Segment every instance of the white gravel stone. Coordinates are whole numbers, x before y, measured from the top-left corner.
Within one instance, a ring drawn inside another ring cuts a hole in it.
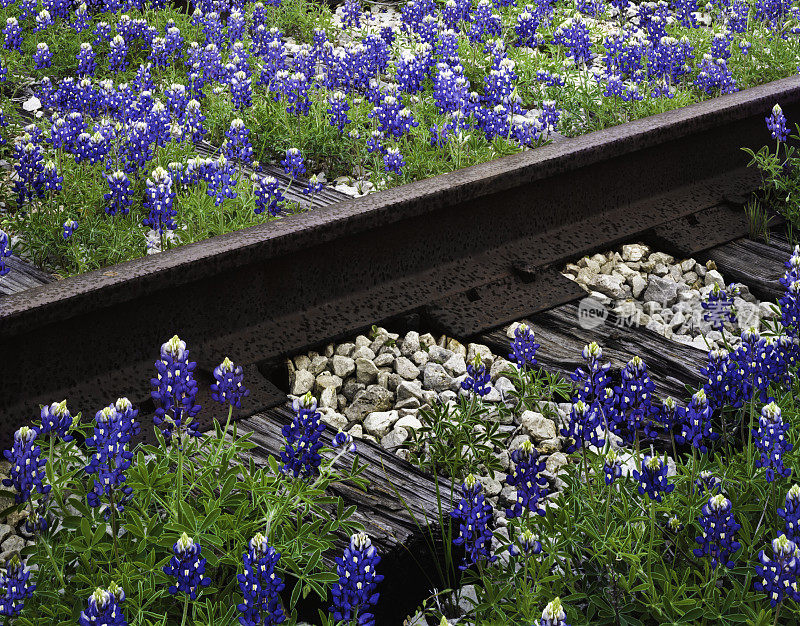
[[[348,424],[347,418],[334,410],[327,407],[322,407],[318,409],[321,415],[321,421],[330,426],[336,431],[345,429]]]
[[[423,372],[423,384],[425,388],[440,392],[444,391],[450,388],[452,377],[446,371],[443,366],[437,363],[429,363],[425,365]]]
[[[420,350],[420,334],[414,331],[408,331],[400,345],[400,351],[403,356],[409,357]]]
[[[637,262],[641,260],[648,251],[648,247],[640,244],[629,244],[622,247],[622,257],[624,261]]]
[[[466,362],[463,356],[459,354],[453,354],[447,361],[443,363],[443,366],[449,375],[456,377],[461,376],[466,373]]]
[[[720,273],[716,269],[712,269],[707,272],[704,279],[704,285],[708,286],[717,284],[720,287],[725,287],[725,283],[724,279]]]
[[[355,361],[351,358],[346,356],[336,355],[332,357],[331,362],[333,373],[343,379],[344,379],[353,374],[356,370]]]
[[[557,435],[555,424],[551,419],[545,417],[540,413],[532,411],[525,411],[520,418],[520,422],[525,433],[529,435],[534,442],[540,442],[549,439],[555,438]]]
[[[396,427],[401,427],[407,430],[417,430],[422,428],[422,424],[416,416],[412,415],[407,415],[400,418],[395,424]]]
[[[356,372],[356,381],[366,384],[369,384],[376,381],[379,372],[378,368],[373,361],[362,357],[355,358]]]
[[[400,377],[406,380],[413,380],[419,377],[420,373],[420,369],[410,360],[406,356],[401,356],[396,359],[394,363],[394,370]]]
[[[380,440],[383,447],[391,450],[400,446],[409,438],[409,432],[404,428],[400,427],[396,427]]]
[[[305,369],[299,369],[293,373],[290,388],[290,394],[297,396],[302,396],[313,389],[315,381],[315,377],[311,372]]]
[[[364,432],[380,438],[388,434],[392,427],[399,418],[399,413],[395,410],[370,413],[365,419],[363,423]]]
[[[345,415],[350,421],[363,422],[370,413],[387,410],[391,408],[393,404],[393,394],[386,389],[377,385],[372,385],[357,393],[354,398],[352,404],[345,409]]]

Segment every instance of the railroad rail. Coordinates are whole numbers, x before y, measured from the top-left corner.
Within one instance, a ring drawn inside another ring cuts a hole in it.
[[[765,143],[764,115],[778,101],[791,118],[800,114],[800,77],[795,76],[769,84],[353,200],[347,200],[273,222],[3,297],[0,306],[0,412],[0,443],[6,444],[16,425],[30,416],[30,406],[69,396],[77,406],[102,406],[109,397],[125,394],[135,401],[147,402],[149,375],[158,345],[176,331],[191,345],[200,369],[208,374],[223,354],[242,364],[264,367],[288,354],[358,331],[378,321],[423,314],[432,327],[454,336],[470,336],[503,323],[577,298],[578,286],[560,276],[554,267],[576,256],[650,233],[669,241],[671,234],[702,249],[733,239],[742,223],[725,218],[758,184],[758,173],[746,168],[747,158],[740,147],[757,148]],[[690,228],[675,221],[710,210],[712,228]]]

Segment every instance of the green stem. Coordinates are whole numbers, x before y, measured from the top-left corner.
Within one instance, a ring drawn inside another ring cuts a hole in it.
[[[655,501],[651,499],[650,506],[650,537],[648,555],[648,578],[652,588],[652,569],[653,547],[655,531]]]
[[[45,547],[50,561],[54,571],[56,572],[60,585],[60,589],[66,590],[66,586],[63,574],[56,564],[53,553],[48,541],[43,537],[42,537],[41,541]]]
[[[773,625],[773,626],[777,626],[782,606],[782,602],[781,602],[777,604]]]
[[[182,617],[181,626],[185,626],[188,614],[189,598],[188,594],[186,594],[185,597],[184,602],[183,613]]]

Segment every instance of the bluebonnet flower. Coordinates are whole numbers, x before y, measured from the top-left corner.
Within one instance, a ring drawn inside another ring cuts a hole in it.
[[[215,199],[215,206],[220,206],[226,198],[236,198],[237,194],[235,190],[236,180],[235,166],[222,154],[215,160],[211,161],[209,172],[210,176],[207,188],[207,195]]]
[[[35,65],[35,69],[40,70],[49,68],[51,66],[52,54],[48,47],[47,43],[41,42],[37,44],[37,49],[33,56],[33,58]]]
[[[124,590],[112,581],[107,591],[98,587],[87,600],[87,609],[81,612],[78,622],[80,626],[127,626],[127,622],[120,605],[126,600]]]
[[[616,480],[621,477],[621,462],[619,459],[618,453],[611,448],[606,454],[604,458],[604,465],[605,485],[611,485]]]
[[[12,254],[10,238],[6,232],[0,229],[0,278],[10,272],[10,268],[4,260]]]
[[[535,336],[533,331],[526,323],[520,323],[514,331],[514,339],[511,343],[511,352],[508,358],[520,368],[534,367],[537,364],[536,353],[541,344],[535,343]]]
[[[577,384],[577,399],[590,403],[594,400],[604,397],[604,391],[610,382],[608,374],[610,363],[602,364],[602,349],[596,342],[592,342],[583,348],[582,355],[587,365],[586,369],[578,367],[570,377]]]
[[[785,524],[784,531],[788,538],[794,541],[795,539],[800,538],[800,485],[794,484],[788,491],[785,498],[784,507],[777,509],[778,516],[784,520]]]
[[[321,182],[316,174],[309,177],[307,185],[303,189],[303,195],[312,195],[312,204],[313,202],[313,196],[321,193],[325,185]]]
[[[592,45],[588,28],[584,22],[579,18],[568,18],[563,25],[558,28],[554,34],[553,41],[555,44],[562,45],[567,48],[567,56],[573,60],[576,67],[580,65],[590,62],[592,58]]]
[[[3,47],[8,50],[12,50],[21,51],[22,41],[22,30],[17,19],[13,17],[9,17],[6,21],[6,26],[3,30],[4,35],[5,35]]]
[[[402,169],[406,164],[404,159],[398,148],[393,147],[387,149],[384,155],[384,167],[387,173],[394,173],[399,176],[402,176]]]
[[[81,3],[75,10],[72,16],[71,25],[75,32],[79,33],[88,28],[90,24],[90,19],[87,8],[86,3]]]
[[[783,465],[783,453],[793,450],[793,445],[788,441],[787,434],[790,426],[782,420],[780,407],[773,401],[762,408],[758,428],[752,431],[756,447],[760,454],[755,463],[756,467],[766,467],[766,482],[774,481],[776,473],[780,476],[787,478],[791,476],[792,470]]]
[[[492,10],[492,3],[488,0],[480,0],[472,13],[472,24],[468,32],[469,40],[474,44],[482,42],[489,37],[500,37],[502,34],[502,24],[500,16]]]
[[[638,489],[640,495],[647,494],[651,499],[661,503],[662,495],[671,493],[674,489],[675,485],[669,483],[667,477],[668,467],[667,463],[658,456],[653,456],[646,454],[641,465],[641,472],[633,469],[633,477],[640,483]]]
[[[199,425],[194,419],[201,407],[195,404],[197,385],[193,373],[197,362],[190,362],[186,344],[176,335],[161,346],[160,359],[154,363],[157,373],[155,378],[151,379],[151,384],[155,389],[150,393],[157,406],[153,422],[161,429],[167,444],[171,442],[173,436],[178,433],[180,446],[183,433],[196,437],[202,436],[198,429]]]
[[[557,597],[549,603],[543,611],[541,619],[535,622],[533,626],[571,626],[566,622],[567,617],[559,597]]]
[[[721,349],[715,349],[708,352],[708,365],[700,370],[703,375],[707,377],[707,382],[702,386],[712,411],[718,409],[728,404],[734,405],[742,402],[737,396],[740,385],[738,384],[739,370],[737,364],[733,362],[727,350]]]
[[[538,11],[530,5],[526,5],[523,11],[517,17],[516,23],[514,28],[517,38],[514,45],[520,47],[536,47],[543,39],[536,32],[540,23],[540,15]]]
[[[190,596],[190,600],[195,600],[201,588],[211,584],[211,579],[205,575],[206,559],[200,556],[202,547],[184,532],[173,547],[173,555],[168,564],[163,567],[164,573],[177,579],[175,584],[170,586],[168,590],[170,594],[175,595],[180,591]]]
[[[695,482],[695,487],[700,495],[707,493],[710,495],[721,493],[722,487],[722,481],[711,473],[710,471],[702,470]]]
[[[335,127],[342,133],[345,126],[351,122],[346,113],[350,108],[346,95],[340,91],[335,91],[328,98],[329,107],[327,113],[331,116],[330,120],[330,124]]]
[[[270,626],[284,622],[286,618],[279,595],[285,586],[275,570],[281,554],[268,544],[267,540],[261,533],[257,533],[249,542],[248,551],[243,554],[244,573],[237,575],[244,602],[236,606],[242,614],[238,620],[245,626]]]
[[[34,490],[43,495],[48,495],[52,486],[44,484],[45,474],[46,458],[40,458],[41,448],[35,443],[38,433],[35,428],[24,426],[15,432],[11,450],[4,450],[3,454],[11,464],[8,478],[2,480],[3,486],[15,488],[15,503],[18,504],[29,501]]]
[[[260,214],[267,210],[272,217],[279,214],[281,209],[279,205],[284,199],[279,183],[274,177],[261,175],[255,172],[251,176],[254,192],[256,206],[254,210],[255,214]]]
[[[704,391],[700,389],[693,396],[684,416],[684,420],[680,425],[679,433],[674,438],[680,444],[687,443],[696,448],[702,453],[707,453],[707,447],[704,442],[712,441],[719,438],[719,434],[714,432],[711,425],[711,409]]]
[[[17,195],[17,200],[20,207],[24,206],[27,202],[35,197],[43,198],[45,190],[44,185],[44,172],[42,148],[32,140],[30,135],[26,133],[15,141],[14,150],[14,155],[17,160],[15,164],[15,170],[18,176],[15,182],[14,191]]]
[[[513,473],[507,475],[506,481],[507,485],[517,488],[516,500],[512,508],[506,510],[506,516],[510,518],[519,517],[528,511],[534,512],[541,516],[545,515],[543,502],[548,493],[547,480],[541,473],[545,468],[545,460],[539,460],[539,453],[528,440],[510,454],[514,465]]]
[[[307,75],[302,72],[289,73],[282,81],[281,88],[289,104],[286,108],[287,113],[291,115],[301,115],[308,116],[311,104],[308,93],[310,87],[310,83]]]
[[[342,6],[342,15],[341,22],[344,27],[360,27],[362,18],[362,10],[359,0],[346,0]]]
[[[586,404],[583,400],[578,400],[573,403],[568,426],[560,430],[561,435],[570,439],[572,443],[565,449],[568,454],[591,444],[600,447],[604,445],[605,439],[597,434],[598,429],[603,423],[603,418],[601,405],[595,401],[591,406]]]
[[[462,389],[469,391],[481,398],[486,395],[491,391],[490,383],[490,374],[486,366],[482,361],[480,354],[476,353],[475,357],[467,364],[467,377],[461,383]]]
[[[232,97],[232,102],[235,109],[244,109],[252,106],[253,102],[252,97],[252,79],[246,75],[244,71],[237,71],[230,80],[230,84]]]
[[[105,497],[120,511],[124,510],[124,505],[132,498],[132,488],[124,485],[126,478],[124,472],[128,470],[134,455],[126,448],[131,439],[132,423],[117,411],[115,405],[110,405],[97,412],[93,435],[86,440],[87,446],[95,449],[90,458],[89,463],[85,468],[85,472],[90,475],[96,475],[92,488],[87,495],[87,504],[92,507],[101,507],[101,498]]]
[[[785,142],[788,137],[788,130],[786,124],[786,119],[779,104],[775,104],[770,114],[766,119],[767,126],[771,134],[772,138],[779,142]]]
[[[759,579],[754,581],[754,588],[767,594],[772,608],[784,601],[787,596],[796,601],[800,601],[800,592],[798,592],[797,579],[800,572],[800,562],[798,558],[800,552],[794,542],[785,535],[781,535],[772,541],[773,558],[767,557],[764,550],[759,551],[758,558],[760,563],[756,565],[756,573]]]
[[[355,619],[360,626],[375,626],[375,617],[369,610],[377,603],[379,596],[377,587],[384,577],[376,572],[381,559],[367,535],[363,533],[352,534],[349,546],[345,548],[343,556],[336,558],[336,574],[340,577],[332,588],[333,603],[329,610],[334,620],[349,623]]]
[[[132,202],[132,192],[130,180],[122,170],[118,170],[109,175],[106,175],[106,179],[109,185],[109,191],[103,195],[106,202],[105,211],[108,215],[113,216],[119,213],[121,215],[127,215],[130,209]]]
[[[41,10],[37,15],[35,20],[36,24],[33,29],[33,32],[40,32],[45,30],[54,24],[53,18],[49,11],[45,10]]]
[[[698,67],[699,72],[693,84],[703,91],[708,95],[712,95],[716,92],[723,94],[732,93],[738,91],[735,80],[724,59],[713,59],[710,54],[705,54]]]
[[[683,421],[686,408],[678,406],[673,398],[667,397],[657,406],[653,405],[651,409],[652,413],[658,423],[663,428],[665,433],[672,436],[673,429]],[[658,435],[654,424],[651,420],[645,427],[645,433],[648,438],[654,438]]]
[[[37,585],[30,580],[31,572],[17,554],[6,562],[5,572],[0,575],[0,589],[2,593],[0,597],[0,617],[16,617],[22,612],[25,600],[32,597]]]
[[[132,403],[125,397],[121,397],[114,403],[114,407],[121,420],[123,430],[130,433],[132,435],[137,435],[142,431],[139,423],[136,419],[138,415],[138,410],[134,409]]]
[[[301,177],[305,174],[306,169],[303,157],[299,149],[295,148],[288,148],[286,152],[284,160],[281,163],[286,173],[291,176],[292,179]]]
[[[8,122],[5,117],[2,108],[0,108],[0,129],[4,128],[8,126]],[[0,146],[6,145],[6,141],[1,132],[0,133]],[[2,68],[0,65],[0,82],[3,82]]]
[[[282,432],[286,441],[281,452],[282,472],[304,478],[315,476],[321,463],[321,458],[319,451],[323,445],[319,438],[325,429],[325,424],[320,422],[321,415],[317,410],[317,402],[310,392],[301,398],[293,400],[293,408],[296,414],[291,424],[283,427]]]
[[[523,555],[527,556],[540,554],[542,551],[542,546],[541,542],[537,540],[533,534],[529,529],[525,529],[520,534],[516,541],[510,545],[508,549],[511,556],[516,556]]]
[[[93,76],[98,64],[95,61],[95,54],[90,43],[83,42],[81,45],[76,57],[78,64],[76,71],[76,75],[81,77],[88,76]]]
[[[73,219],[66,221],[63,225],[63,231],[62,235],[65,240],[69,239],[74,232],[78,226],[78,222]]]
[[[111,41],[108,59],[109,63],[109,70],[113,72],[121,72],[128,68],[127,56],[129,48],[124,38],[120,35],[115,35]]]
[[[498,557],[491,554],[491,545],[492,535],[489,525],[493,517],[492,506],[486,501],[482,491],[482,486],[473,475],[469,474],[465,479],[462,489],[462,496],[455,510],[451,512],[452,518],[459,521],[459,536],[453,540],[454,545],[463,545],[466,551],[464,562],[459,567],[462,571],[467,569],[472,565],[480,562],[493,563]]]
[[[709,497],[708,503],[703,506],[702,514],[699,520],[702,534],[694,539],[701,546],[692,550],[696,557],[711,556],[711,567],[715,570],[719,563],[730,569],[735,565],[731,558],[740,548],[741,544],[735,540],[736,534],[741,527],[736,521],[732,511],[732,504],[722,493]]]
[[[333,448],[342,448],[342,450],[352,453],[357,453],[357,446],[353,437],[350,433],[339,430],[333,438],[331,446]]]
[[[249,131],[246,127],[243,120],[239,118],[235,118],[231,123],[229,130],[224,133],[227,139],[223,145],[223,150],[226,157],[232,161],[237,160],[244,163],[250,163],[253,155],[252,145],[249,138]]]
[[[211,395],[213,400],[222,404],[229,404],[234,407],[241,407],[241,399],[249,395],[249,390],[243,386],[243,371],[241,366],[234,366],[233,362],[227,357],[214,369],[213,374],[216,382],[211,385]]]
[[[619,398],[619,420],[613,430],[618,434],[628,443],[632,443],[636,437],[636,432],[644,427],[646,416],[652,412],[652,391],[656,387],[650,378],[645,364],[640,357],[634,356],[621,371],[622,386],[614,388]]]
[[[172,179],[167,171],[159,166],[152,173],[151,178],[147,180],[145,207],[150,210],[148,216],[143,220],[143,224],[163,234],[164,229],[175,230],[176,226],[174,218],[177,214],[177,210],[173,208],[173,202],[176,195],[172,188]]]
[[[41,418],[40,425],[36,429],[39,435],[50,436],[68,442],[73,440],[73,436],[69,433],[73,425],[74,419],[66,405],[66,400],[59,403],[55,402],[49,405],[42,405],[40,413]]]
[[[207,132],[203,125],[206,118],[202,115],[199,101],[195,99],[190,99],[185,108],[184,125],[186,130],[191,136],[193,142],[197,143],[201,141]]]
[[[784,264],[786,270],[783,277],[779,281],[784,288],[788,288],[791,283],[800,279],[800,245],[795,245],[792,253],[789,259]]]
[[[738,286],[732,283],[726,288],[720,288],[716,282],[705,300],[701,304],[702,308],[706,311],[703,315],[703,320],[711,323],[715,330],[722,331],[724,327],[724,323],[726,319],[733,324],[736,320],[736,314],[733,308],[733,298],[739,294],[739,290]]]
[[[796,338],[800,332],[800,280],[793,280],[788,286],[785,293],[779,300],[779,304],[781,312],[781,323],[786,331],[792,338]]]

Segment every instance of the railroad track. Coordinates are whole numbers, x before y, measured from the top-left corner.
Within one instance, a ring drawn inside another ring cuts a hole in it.
[[[148,385],[159,344],[176,332],[190,345],[200,389],[207,388],[214,367],[225,354],[246,368],[246,380],[253,393],[236,416],[242,430],[253,432],[256,460],[277,451],[279,427],[287,421],[284,358],[357,333],[378,322],[402,330],[418,327],[462,340],[473,339],[504,355],[509,340],[498,326],[527,318],[541,343],[540,365],[555,372],[573,371],[583,344],[598,340],[616,367],[637,353],[645,359],[660,393],[683,396],[686,385],[696,384],[704,351],[670,341],[642,327],[615,331],[613,323],[593,329],[578,328],[576,302],[586,293],[559,273],[564,262],[629,241],[645,241],[666,252],[713,260],[727,277],[750,286],[755,296],[774,298],[790,244],[778,238],[769,245],[748,240],[743,204],[760,182],[741,147],[759,148],[766,140],[764,117],[778,101],[789,118],[800,118],[800,77],[795,77],[354,200],[325,196],[330,203],[316,210],[61,281],[49,282],[45,274],[27,270],[0,292],[0,393],[0,443],[6,448],[16,427],[32,418],[36,405],[65,397],[87,413],[124,394],[141,407],[142,416],[152,411]],[[371,491],[341,493],[358,511],[386,559],[385,601],[379,623],[398,623],[425,593],[425,579],[413,573],[428,566],[433,556],[420,549],[421,534],[412,518],[431,521],[436,515],[436,482],[377,445],[363,441],[360,453],[370,466]],[[449,497],[449,483],[439,487]]]

